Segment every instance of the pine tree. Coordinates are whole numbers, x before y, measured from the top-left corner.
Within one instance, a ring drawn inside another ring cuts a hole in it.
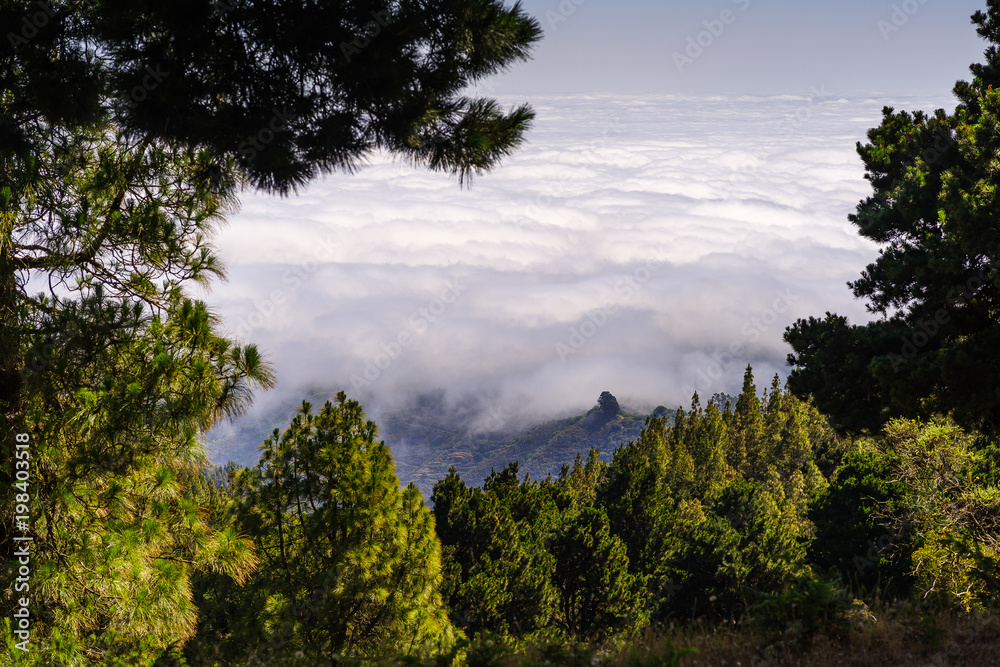
[[[494,166],[520,143],[533,113],[525,105],[504,113],[494,101],[461,97],[464,86],[524,58],[541,31],[520,9],[493,2],[416,10],[365,3],[233,6],[209,2],[133,3],[106,0],[45,6],[19,1],[0,5],[0,64],[5,72],[0,108],[4,137],[0,150],[0,435],[10,444],[14,433],[29,433],[36,445],[33,462],[37,595],[32,598],[40,660],[56,660],[45,652],[60,640],[66,660],[84,655],[103,665],[127,654],[139,665],[192,634],[196,616],[190,595],[191,576],[201,568],[244,579],[255,560],[245,540],[204,520],[179,479],[204,461],[197,432],[246,409],[252,390],[273,383],[270,369],[253,346],[240,346],[215,334],[215,319],[186,293],[187,285],[223,274],[209,242],[213,231],[245,184],[285,194],[318,173],[352,169],[378,148],[465,180]],[[0,461],[0,506],[10,510],[13,453],[6,443]],[[13,550],[11,525],[0,526],[0,548],[7,557]],[[23,32],[41,7],[45,20]],[[12,602],[9,586],[0,606],[6,614]],[[27,292],[47,283],[47,295]]]
[[[679,408],[675,414],[675,421],[666,438],[666,456],[661,473],[665,484],[674,496],[684,495],[689,491],[697,473],[694,460],[690,451],[692,441],[699,428],[702,417],[702,411],[697,393],[693,396],[690,413],[685,413]]]
[[[600,641],[634,626],[640,621],[644,589],[644,579],[631,574],[624,544],[620,539],[610,533],[607,519],[602,511],[589,506],[567,518],[552,539],[550,551],[556,560],[552,578],[559,595],[559,623],[571,637]]]
[[[663,538],[664,518],[672,503],[671,490],[665,483],[670,454],[667,443],[668,429],[665,420],[654,416],[648,419],[644,429],[636,440],[616,450],[596,497],[596,506],[604,510],[608,518],[612,533],[620,537],[626,545],[628,561],[645,573],[655,569]],[[674,423],[684,423],[684,411],[678,410]]]
[[[779,503],[761,485],[743,480],[734,480],[705,500],[711,513],[703,521],[679,523],[677,534],[678,548],[665,563],[678,590],[668,609],[675,615],[688,618],[694,612],[724,618],[735,618],[745,613],[754,599],[755,593],[775,593],[781,591],[798,577],[806,574],[804,547],[795,528],[786,521]]]
[[[596,497],[597,490],[606,473],[608,465],[600,459],[600,451],[596,448],[590,448],[586,462],[584,462],[582,457],[578,452],[572,468],[565,465],[558,481],[565,485],[575,508],[580,508],[593,505]]]
[[[460,183],[494,166],[520,143],[533,114],[525,105],[505,112],[493,101],[461,96],[468,84],[525,58],[541,30],[521,9],[494,2],[414,8],[364,2],[251,4],[220,2],[65,2],[52,7],[21,0],[0,5],[0,65],[5,73],[0,108],[4,137],[0,145],[0,435],[11,444],[14,432],[32,435],[37,491],[32,509],[38,561],[35,630],[42,641],[56,640],[106,665],[124,651],[140,662],[189,635],[195,625],[189,579],[200,567],[244,579],[254,560],[244,541],[204,520],[178,478],[204,461],[197,432],[246,409],[253,389],[270,386],[274,378],[255,347],[222,339],[204,305],[188,299],[187,285],[223,275],[210,243],[212,233],[245,184],[286,194],[318,173],[353,169],[380,148],[428,168],[458,175]],[[0,461],[0,504],[9,510],[14,457],[6,443]],[[0,525],[0,548],[8,557],[13,547],[10,524]],[[30,295],[27,288],[48,284],[48,294]],[[25,23],[42,9],[42,26]],[[11,603],[9,587],[2,606],[5,614]]]
[[[608,391],[603,391],[599,397],[598,404],[602,413],[606,419],[610,420],[617,416],[620,410],[619,404],[616,398]]]
[[[173,146],[202,147],[218,158],[232,158],[256,186],[281,191],[300,186],[320,172],[356,169],[373,150],[383,148],[406,160],[467,177],[491,167],[520,143],[532,113],[525,105],[504,113],[493,100],[465,97],[462,92],[476,82],[527,58],[542,29],[517,3],[509,7],[497,0],[416,5],[364,0],[348,3],[249,3],[242,0],[157,2],[71,1],[58,6],[30,39],[21,37],[24,20],[40,8],[28,0],[14,0],[0,8],[0,66],[7,73],[2,111],[11,134],[4,145],[25,155],[36,152],[32,124],[76,128],[108,119],[127,133]]]
[[[763,472],[765,454],[762,450],[764,443],[764,423],[761,402],[757,395],[752,368],[748,365],[745,371],[742,390],[734,410],[730,430],[730,448],[727,458],[728,464],[748,478],[759,479]]]
[[[971,65],[972,82],[958,81],[953,90],[960,102],[951,114],[940,108],[932,114],[884,109],[881,125],[868,131],[868,142],[857,146],[873,191],[849,218],[862,236],[881,246],[878,259],[868,265],[850,286],[855,297],[866,301],[868,309],[879,318],[862,325],[851,325],[846,318],[828,313],[825,317],[800,320],[787,330],[784,338],[792,345],[790,387],[799,397],[812,397],[817,407],[833,417],[839,431],[878,433],[890,417],[952,413],[962,424],[996,431],[1000,426],[1000,388],[995,380],[1000,374],[1000,328],[996,314],[1000,303],[1000,238],[995,214],[998,204],[993,154],[1000,144],[997,104],[1000,94],[1000,1],[988,0],[988,11],[973,15],[978,34],[989,42],[984,63]]]
[[[549,626],[555,606],[551,578],[554,562],[547,550],[548,539],[562,512],[556,500],[559,490],[554,484],[539,484],[526,479],[518,482],[516,463],[491,474],[481,489],[469,489],[454,471],[435,486],[433,498],[440,536],[444,550],[448,580],[446,584],[447,602],[455,623],[471,634],[483,630],[506,635],[525,635]]]
[[[361,406],[341,393],[314,415],[306,402],[283,434],[276,433],[264,443],[261,462],[238,475],[234,492],[237,499],[236,517],[240,528],[254,538],[262,565],[248,585],[242,613],[259,621],[233,637],[227,650],[237,658],[275,662],[299,650],[312,660],[332,660],[338,654],[370,659],[406,652],[418,653],[447,645],[455,637],[440,598],[440,545],[435,535],[433,518],[414,486],[401,491],[391,455],[384,443],[376,441],[377,427],[365,419]]]
[[[726,453],[729,448],[729,433],[719,408],[715,402],[711,402],[699,418],[695,427],[689,430],[689,450],[693,460],[695,475],[695,495],[704,495],[710,488],[726,479]]]
[[[780,384],[780,377],[775,374],[769,391],[766,391],[763,403],[764,418],[762,452],[765,460],[777,460],[783,458],[784,454],[781,450],[782,442],[782,434],[789,415],[786,409],[786,405]]]
[[[17,252],[19,267],[49,277],[51,294],[28,297],[19,278],[16,317],[4,319],[23,365],[17,368],[16,382],[6,385],[9,401],[1,417],[4,429],[27,433],[34,443],[32,533],[36,550],[36,628],[42,660],[58,635],[97,662],[107,663],[120,653],[138,650],[137,664],[193,633],[196,614],[190,599],[190,576],[199,569],[214,569],[243,579],[255,560],[247,545],[231,532],[217,530],[201,518],[177,477],[205,460],[198,433],[223,417],[241,413],[254,389],[272,384],[272,372],[253,345],[240,346],[215,334],[216,321],[204,305],[187,297],[186,284],[220,274],[221,269],[208,242],[207,231],[228,209],[227,190],[208,188],[202,153],[173,152],[107,132],[70,136],[52,129],[44,152],[21,165],[13,188],[0,189],[2,217],[23,236],[8,252]],[[6,455],[0,471],[0,488],[10,489],[13,462]],[[13,547],[10,524],[0,527],[0,544],[8,555]],[[5,492],[0,503],[7,504],[13,496]]]

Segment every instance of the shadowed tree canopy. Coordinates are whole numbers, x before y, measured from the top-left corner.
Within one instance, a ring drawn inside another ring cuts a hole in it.
[[[884,109],[882,125],[869,131],[867,144],[857,146],[874,191],[849,218],[861,235],[881,245],[880,254],[849,287],[880,319],[863,325],[851,325],[845,318],[833,314],[796,322],[784,335],[793,348],[789,386],[798,396],[812,396],[818,409],[832,416],[839,428],[850,431],[877,430],[894,415],[923,416],[936,412],[950,413],[963,424],[996,432],[1000,421],[1000,277],[1000,225],[996,224],[1000,202],[995,159],[1000,143],[1000,0],[990,0],[988,10],[972,16],[979,34],[989,42],[985,63],[972,65],[972,82],[959,81],[953,89],[960,102],[951,115],[940,109],[932,115]]]
[[[59,4],[19,1],[0,4],[0,269],[0,413],[16,416],[30,317],[25,285],[73,279],[103,285],[153,304],[178,284],[175,280],[156,297],[152,280],[179,257],[184,279],[221,271],[196,255],[204,249],[214,210],[185,229],[173,224],[152,199],[176,185],[168,162],[185,162],[184,184],[197,202],[210,201],[217,211],[231,208],[241,185],[286,194],[323,171],[353,170],[379,148],[414,163],[458,175],[460,183],[492,167],[520,143],[533,114],[525,105],[504,113],[494,101],[462,96],[468,85],[524,59],[541,34],[538,24],[516,4],[508,7],[498,0],[425,3],[180,0],[171,3],[69,0]]]
[[[63,3],[5,2],[0,9],[0,75],[4,94],[0,138],[6,150],[28,153],[33,145],[32,124],[75,126],[106,119],[136,135],[234,157],[255,186],[284,193],[324,171],[355,169],[373,149],[386,149],[417,164],[457,174],[462,181],[489,168],[518,145],[533,114],[526,105],[505,112],[492,100],[463,97],[462,91],[471,84],[528,57],[530,46],[541,37],[540,25],[516,4],[509,7],[499,0],[387,1],[328,2],[225,0],[173,0],[168,3],[149,0],[69,0]]]

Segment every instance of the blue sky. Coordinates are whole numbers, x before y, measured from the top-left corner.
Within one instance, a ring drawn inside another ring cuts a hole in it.
[[[969,63],[979,60],[986,44],[975,34],[969,16],[986,5],[980,0],[719,0],[704,1],[598,0],[525,0],[524,9],[538,18],[546,35],[536,49],[534,61],[520,66],[495,80],[505,93],[606,92],[645,93],[795,94],[823,84],[843,94],[939,92],[950,89],[956,79],[965,77]],[[705,32],[701,55],[679,70],[673,54],[682,54]],[[728,24],[720,25],[723,12],[729,11]]]

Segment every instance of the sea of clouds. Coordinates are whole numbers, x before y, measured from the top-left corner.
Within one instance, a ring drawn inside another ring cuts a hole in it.
[[[465,190],[455,178],[414,168],[378,154],[359,173],[330,175],[289,198],[250,194],[216,240],[231,279],[204,296],[232,336],[259,344],[277,368],[278,387],[258,397],[255,411],[299,397],[328,395],[342,389],[376,413],[423,391],[442,388],[457,400],[472,393],[488,397],[482,428],[495,428],[587,410],[605,389],[632,408],[687,405],[696,389],[704,400],[716,392],[737,393],[746,364],[753,364],[759,387],[788,372],[783,330],[798,318],[834,311],[860,322],[870,317],[845,285],[877,256],[877,247],[858,236],[846,217],[870,191],[854,145],[879,123],[884,104],[912,110],[954,106],[949,98],[844,99],[819,86],[793,97],[716,97],[581,95],[500,97],[503,104],[531,103],[538,115],[525,147]]]

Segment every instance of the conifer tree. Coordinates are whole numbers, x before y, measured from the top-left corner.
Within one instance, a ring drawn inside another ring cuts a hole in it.
[[[689,450],[693,460],[696,485],[696,494],[703,495],[714,485],[720,483],[726,476],[726,453],[729,447],[729,433],[719,408],[715,402],[710,402],[693,427],[689,429]]]
[[[43,153],[21,163],[5,162],[17,172],[13,187],[0,188],[0,211],[19,239],[5,250],[16,254],[20,268],[48,277],[49,293],[28,297],[24,282],[16,280],[17,312],[2,325],[16,328],[16,355],[25,362],[14,381],[4,385],[8,401],[0,418],[5,428],[27,433],[33,443],[33,525],[36,570],[35,625],[42,660],[58,635],[96,662],[109,663],[118,653],[139,650],[136,665],[193,633],[196,613],[190,599],[190,577],[197,569],[212,569],[244,579],[255,560],[247,544],[230,531],[217,531],[200,517],[177,477],[205,460],[197,434],[223,416],[240,414],[254,389],[272,384],[272,372],[253,345],[240,346],[217,335],[215,317],[185,293],[187,284],[221,274],[207,233],[228,208],[232,184],[211,187],[204,154],[131,141],[106,128],[103,132],[70,134],[49,130]],[[8,451],[0,469],[0,487],[10,490],[13,470]],[[0,526],[0,545],[8,555],[13,548],[11,525]],[[13,495],[4,493],[0,502],[6,509]],[[6,611],[13,600],[5,594],[2,603]]]
[[[782,446],[782,437],[785,425],[789,416],[781,389],[779,376],[775,374],[771,384],[770,390],[765,392],[765,396],[762,403],[764,420],[762,450],[764,458],[768,460],[778,460],[783,457]]]
[[[1000,141],[998,110],[1000,90],[1000,0],[988,0],[988,10],[972,16],[979,35],[988,42],[984,63],[971,65],[972,82],[959,81],[952,90],[960,102],[950,114],[941,108],[933,113],[898,111],[886,106],[880,126],[868,131],[868,142],[857,147],[873,191],[849,218],[861,236],[881,246],[879,255],[850,286],[855,297],[866,301],[868,310],[879,317],[866,324],[851,325],[845,317],[832,314],[800,320],[787,330],[784,338],[791,345],[789,386],[799,397],[812,397],[817,407],[832,417],[840,431],[877,433],[894,416],[927,416],[934,413],[952,413],[963,425],[997,431],[1000,427],[1000,392],[996,380],[1000,372],[1000,325],[996,314],[1000,303],[1000,237],[996,220],[998,196],[993,156]]]
[[[664,522],[668,507],[672,505],[671,490],[667,485],[667,469],[670,459],[667,442],[668,428],[664,419],[653,416],[648,419],[644,429],[636,440],[615,451],[603,482],[597,491],[596,504],[606,512],[613,533],[625,542],[629,562],[646,572],[655,569],[663,538]],[[674,422],[683,424],[685,417],[682,410],[678,410]]]
[[[616,398],[608,391],[603,391],[599,397],[598,404],[602,413],[606,419],[611,419],[617,416],[620,410],[619,404]]]
[[[644,595],[644,579],[631,574],[624,544],[618,537],[611,534],[604,512],[589,506],[568,517],[552,538],[550,549],[555,561],[552,578],[559,595],[559,622],[571,637],[600,641],[636,625],[641,620],[640,612]]]
[[[727,458],[730,465],[747,477],[757,479],[761,475],[764,462],[763,442],[764,434],[764,423],[761,403],[756,391],[752,368],[748,365],[745,371],[742,389],[734,410],[730,430],[730,450]]]
[[[695,463],[689,448],[696,433],[702,417],[702,411],[697,393],[692,398],[690,413],[685,413],[679,408],[675,415],[675,421],[666,438],[666,455],[662,473],[664,482],[675,496],[685,494],[690,488],[694,481],[696,474]]]
[[[456,624],[471,634],[483,630],[508,635],[525,635],[550,625],[555,602],[551,579],[554,562],[546,547],[547,539],[559,519],[560,509],[552,494],[559,492],[555,485],[538,484],[529,480],[518,481],[516,463],[491,474],[480,490],[467,487],[454,470],[435,486],[433,498],[439,534],[443,546],[447,569],[446,592],[448,605]]]
[[[578,452],[573,465],[573,467],[564,466],[559,478],[559,482],[565,485],[573,501],[573,506],[578,509],[584,507],[593,505],[596,497],[597,490],[605,475],[608,465],[600,459],[600,451],[596,448],[590,448],[586,462]]]
[[[247,587],[242,613],[258,621],[231,638],[227,651],[244,660],[255,659],[270,665],[301,650],[310,660],[330,661],[341,655],[372,659],[444,648],[455,637],[440,598],[441,569],[440,550],[431,514],[413,485],[401,491],[391,455],[384,443],[376,441],[377,427],[365,418],[360,405],[341,393],[314,415],[306,402],[284,433],[275,432],[264,444],[260,463],[239,473],[234,490],[237,500],[236,515],[239,528],[254,538],[262,565]]]
[[[332,169],[354,170],[375,149],[383,148],[408,161],[467,177],[490,168],[519,144],[532,113],[525,105],[505,113],[493,100],[463,96],[469,85],[527,58],[532,44],[541,37],[541,27],[516,4],[510,7],[497,0],[470,3],[453,1],[428,5],[361,0],[349,3],[311,3],[294,0],[260,4],[241,0],[156,2],[109,0],[66,2],[48,10],[42,26],[26,37],[24,23],[41,7],[27,0],[13,0],[0,7],[0,67],[5,72],[2,111],[10,134],[5,146],[26,155],[36,152],[31,124],[42,119],[47,126],[82,127],[107,119],[130,135],[182,147],[202,147],[218,159],[231,157],[256,186],[284,192]]]
[[[679,590],[668,609],[674,614],[684,616],[696,612],[726,618],[734,618],[746,612],[756,593],[777,593],[806,572],[805,549],[794,526],[785,521],[780,504],[762,485],[744,480],[734,480],[705,500],[710,513],[702,522],[685,522],[678,526],[678,548],[667,561],[667,567]]]
[[[0,102],[0,429],[0,505],[10,510],[13,433],[29,433],[36,443],[33,537],[38,548],[34,627],[43,641],[56,638],[103,665],[125,650],[140,663],[191,634],[196,616],[189,596],[192,572],[209,569],[243,580],[255,560],[245,541],[204,521],[181,479],[204,460],[197,432],[246,409],[252,390],[272,384],[272,372],[253,345],[241,346],[216,334],[217,323],[202,304],[189,300],[186,285],[223,275],[210,244],[211,233],[244,185],[287,194],[317,174],[339,169],[351,171],[379,148],[420,165],[458,175],[460,183],[496,165],[520,143],[533,113],[525,105],[505,112],[493,100],[464,98],[465,86],[522,60],[541,30],[520,8],[495,2],[424,7],[360,3],[127,2],[105,0],[47,5],[21,0],[0,5],[0,67],[4,72]],[[12,526],[0,525],[0,551],[10,556]],[[6,614],[12,599],[7,586],[1,605]],[[31,295],[28,289],[48,284],[47,294]],[[409,554],[430,548],[418,540]]]

